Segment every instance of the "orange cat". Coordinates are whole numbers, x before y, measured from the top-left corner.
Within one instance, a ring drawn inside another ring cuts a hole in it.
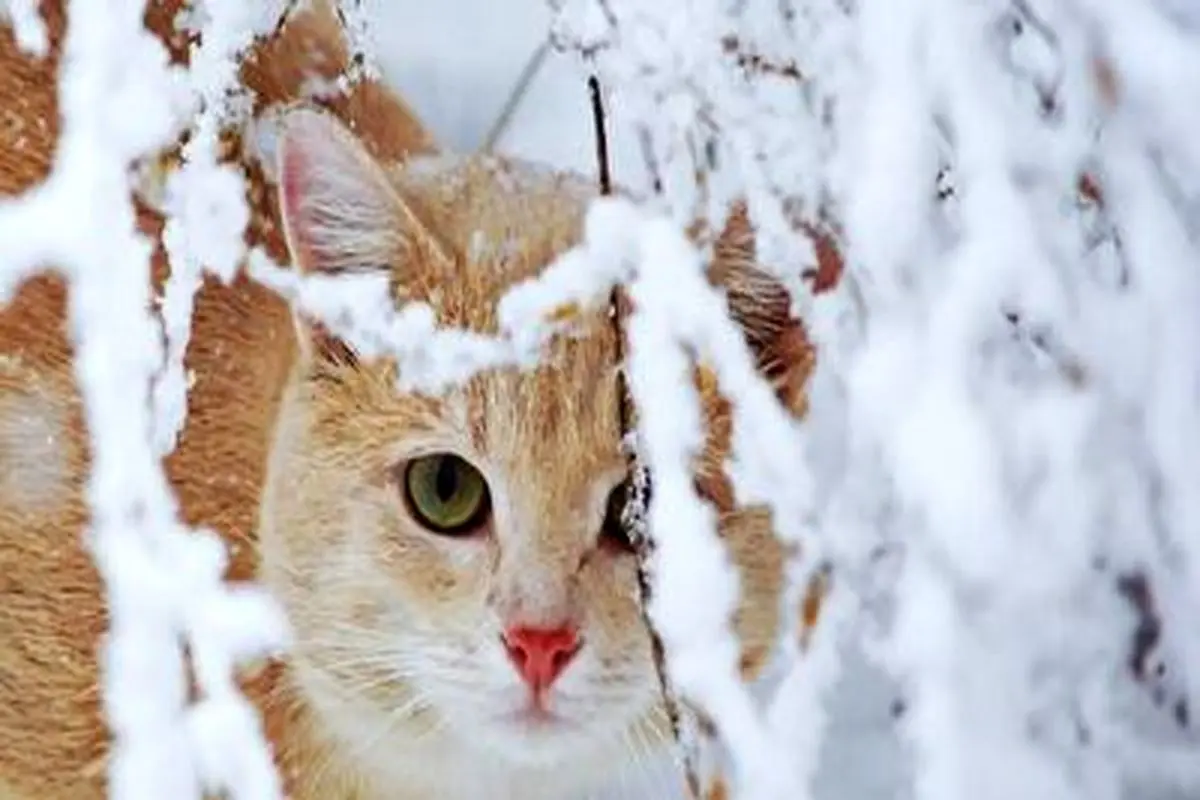
[[[616,339],[603,308],[589,312],[578,336],[554,342],[538,370],[489,370],[440,398],[399,394],[393,363],[364,361],[305,319],[294,324],[283,301],[242,276],[230,288],[208,281],[199,298],[187,367],[195,373],[187,425],[166,465],[186,520],[220,530],[234,550],[233,576],[259,575],[285,607],[296,634],[293,653],[245,682],[262,711],[291,797],[300,800],[581,796],[604,782],[635,746],[665,747],[670,740],[637,600],[636,562],[610,512],[625,475],[617,425]],[[592,189],[586,180],[498,157],[424,157],[433,144],[401,101],[379,87],[364,83],[323,112],[304,107],[287,113],[278,147],[279,192],[248,162],[255,217],[250,239],[306,271],[380,270],[388,274],[398,300],[426,300],[447,325],[493,331],[496,301],[511,284],[534,275],[577,239]],[[105,623],[99,585],[80,544],[88,450],[63,327],[63,285],[48,275],[29,282],[0,314],[0,797],[46,800],[103,796],[105,734],[97,703],[95,647]],[[747,676],[763,666],[776,634],[782,555],[764,510],[736,508],[721,467],[728,437],[728,408],[703,381],[711,437],[697,468],[697,486],[721,511],[721,530],[741,574],[744,597],[736,619]],[[811,358],[782,288],[753,266],[753,245],[744,216],[734,215],[713,269],[762,364],[797,412]],[[0,125],[0,192],[18,193],[43,176],[54,146],[52,63],[35,64],[18,55],[7,31],[0,40],[0,97],[17,99],[23,139]],[[243,73],[263,108],[300,97],[304,76],[343,70],[348,60],[333,18],[320,9],[299,15],[273,41],[259,45]],[[177,4],[157,4],[150,24],[164,34]],[[157,236],[162,220],[143,209],[145,230]],[[61,33],[61,14],[51,8],[51,31]]]

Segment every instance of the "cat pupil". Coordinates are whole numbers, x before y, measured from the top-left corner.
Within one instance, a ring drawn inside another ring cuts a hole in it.
[[[454,459],[443,458],[439,464],[435,478],[435,489],[439,498],[443,502],[447,502],[453,498],[458,488],[458,473]]]

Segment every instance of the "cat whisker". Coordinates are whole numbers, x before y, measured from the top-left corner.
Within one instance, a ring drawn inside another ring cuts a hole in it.
[[[648,720],[647,723],[651,730],[647,730],[641,725],[635,725],[631,729],[638,750],[637,765],[642,774],[652,779],[655,785],[656,795],[664,797],[671,796],[672,790],[668,779],[658,770],[653,768],[653,753],[658,749],[655,744],[659,744],[652,736],[652,731],[656,738],[658,733],[652,722]]]
[[[636,728],[627,728],[620,733],[619,738],[622,751],[628,756],[628,761],[624,764],[621,773],[623,783],[628,783],[632,777],[639,777],[646,772],[642,745],[636,734]]]
[[[324,689],[344,700],[349,701],[360,700],[375,690],[388,685],[403,686],[408,687],[408,683],[395,673],[380,673],[367,677],[356,677],[348,679],[342,679],[326,672],[316,671],[310,676],[322,682]]]
[[[397,729],[401,722],[408,721],[417,715],[413,712],[428,711],[431,707],[428,697],[422,694],[415,694],[404,704],[390,711],[384,716],[380,726],[380,731],[374,736],[364,741],[360,741],[351,752],[351,757],[357,760],[366,756],[382,742],[388,739]]]

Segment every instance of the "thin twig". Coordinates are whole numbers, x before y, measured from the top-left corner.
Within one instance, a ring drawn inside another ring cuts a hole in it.
[[[681,751],[686,782],[693,797],[700,797],[701,787],[694,749],[685,742],[679,702],[669,681],[663,643],[649,616],[648,610],[652,595],[649,567],[654,545],[648,535],[646,515],[652,489],[651,476],[638,451],[634,426],[636,410],[624,375],[624,317],[628,302],[619,286],[614,286],[610,298],[610,313],[615,332],[616,361],[621,367],[617,374],[619,399],[618,406],[618,422],[622,442],[626,449],[629,472],[626,503],[621,515],[621,523],[627,538],[634,547],[638,563],[638,583],[641,613],[650,637],[652,659],[662,698],[675,740]],[[594,123],[599,187],[603,196],[611,195],[612,187],[608,141],[602,91],[598,78],[593,73],[587,80]]]
[[[659,161],[654,149],[652,135],[648,127],[644,124],[639,124],[636,129],[636,133],[644,164],[651,181],[652,190],[656,196],[662,194],[664,187],[662,172]]]
[[[541,42],[528,59],[499,114],[484,139],[480,149],[484,153],[492,152],[510,124],[534,79],[540,71],[550,50],[550,42],[548,38]]]
[[[794,80],[802,80],[803,76],[797,65],[791,62],[775,62],[746,48],[737,36],[729,35],[721,39],[722,50],[727,54],[733,56],[737,64],[749,74],[760,74],[773,75]]]
[[[298,11],[301,4],[299,0],[289,0],[284,8],[280,13],[270,33],[265,39],[268,41],[275,41],[282,35],[283,29],[287,26],[291,19],[293,14]]]
[[[589,75],[588,82],[589,94],[595,129],[595,135],[598,177],[601,194],[605,196],[611,195],[612,191],[608,141],[606,126],[606,118],[600,84],[597,75]],[[622,433],[626,432],[623,426]]]
[[[351,84],[356,84],[365,79],[378,79],[380,72],[375,56],[373,43],[368,39],[366,16],[362,6],[364,0],[335,0],[334,10],[342,30],[349,52],[349,66],[344,73]]]

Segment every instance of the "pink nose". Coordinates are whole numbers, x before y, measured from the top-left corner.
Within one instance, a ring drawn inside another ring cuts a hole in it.
[[[579,650],[581,643],[577,630],[569,625],[552,629],[521,627],[509,628],[502,637],[509,656],[519,674],[535,693],[547,688],[557,679]]]

